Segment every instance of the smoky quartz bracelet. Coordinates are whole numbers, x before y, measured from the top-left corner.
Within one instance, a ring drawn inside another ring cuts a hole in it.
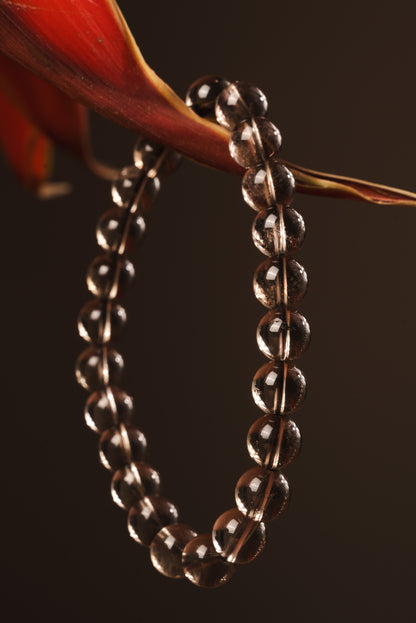
[[[305,231],[302,217],[291,207],[295,186],[293,175],[279,160],[281,137],[277,128],[266,118],[267,102],[263,93],[252,85],[240,82],[230,83],[218,77],[209,76],[196,81],[187,92],[187,104],[199,115],[213,118],[231,132],[229,144],[231,156],[246,170],[242,185],[244,200],[257,211],[252,230],[254,244],[267,258],[258,268],[254,277],[254,291],[258,300],[269,310],[258,324],[257,343],[268,360],[253,377],[252,396],[264,415],[255,421],[248,432],[247,443],[249,453],[257,465],[240,476],[235,489],[236,507],[226,511],[215,521],[212,532],[197,535],[189,526],[178,522],[178,509],[160,493],[159,473],[146,462],[146,437],[132,422],[133,400],[120,386],[124,362],[114,345],[126,322],[126,311],[119,301],[134,280],[134,267],[128,256],[141,242],[145,232],[144,212],[151,206],[159,191],[159,178],[175,170],[180,159],[177,154],[149,141],[139,140],[134,149],[134,165],[122,169],[112,186],[113,207],[104,213],[97,224],[97,241],[103,252],[91,263],[87,273],[87,285],[94,298],[83,307],[78,318],[79,334],[90,346],[79,355],[76,365],[76,380],[90,393],[85,409],[86,424],[100,435],[99,454],[102,465],[113,473],[111,491],[115,503],[128,512],[128,530],[135,542],[150,548],[151,561],[157,570],[171,578],[185,577],[200,587],[218,587],[230,579],[237,565],[250,562],[261,552],[265,543],[265,523],[282,515],[288,506],[289,485],[281,470],[291,464],[299,453],[301,442],[299,429],[291,417],[303,402],[306,389],[304,376],[293,362],[308,348],[309,324],[297,310],[307,288],[306,272],[291,255],[302,246]]]

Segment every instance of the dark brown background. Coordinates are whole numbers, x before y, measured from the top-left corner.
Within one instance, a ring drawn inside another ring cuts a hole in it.
[[[167,580],[152,569],[147,552],[128,538],[124,515],[110,500],[108,475],[97,462],[95,436],[83,424],[84,393],[75,384],[72,364],[83,346],[74,329],[77,312],[88,296],[84,283],[85,268],[96,252],[94,230],[97,217],[110,203],[108,188],[64,155],[58,157],[56,178],[72,180],[75,190],[70,197],[41,204],[22,191],[2,163],[2,421],[2,609],[12,608],[7,621],[113,622],[134,621],[281,621],[382,622],[414,620],[415,501],[414,330],[415,209],[371,206],[347,201],[297,196],[296,206],[305,217],[309,233],[301,257],[311,280],[303,308],[313,327],[313,344],[301,365],[309,380],[309,396],[298,420],[305,440],[302,455],[288,472],[293,498],[287,517],[270,526],[266,550],[253,564],[239,569],[231,583],[216,592],[198,590],[188,582]],[[239,475],[251,465],[245,450],[245,432],[259,413],[252,403],[249,388],[252,375],[263,361],[255,345],[254,330],[263,310],[250,291],[253,271],[262,258],[250,241],[251,210],[241,201],[238,180],[185,162],[179,174],[165,182],[159,203],[149,218],[149,237],[137,260],[138,280],[128,300],[129,326],[121,348],[127,363],[124,386],[136,396],[138,423],[149,439],[151,463],[161,471],[165,493],[179,504],[182,520],[205,532],[220,513],[233,505],[233,487]],[[304,165],[415,190],[415,66],[414,9],[411,2],[301,2],[228,3],[120,3],[150,65],[181,95],[197,76],[213,72],[258,83],[269,97],[270,115],[284,135],[284,157]],[[120,165],[129,162],[133,136],[97,118],[93,121],[96,149],[103,158]]]

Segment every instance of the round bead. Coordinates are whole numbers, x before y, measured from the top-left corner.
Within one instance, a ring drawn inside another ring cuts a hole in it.
[[[301,447],[301,434],[296,424],[291,420],[283,420],[279,417],[273,417],[266,415],[255,421],[249,430],[247,438],[247,447],[250,455],[259,465],[272,469],[283,468],[293,463],[300,451]],[[277,451],[279,427],[282,423],[284,426],[279,454]]]
[[[303,243],[305,235],[305,225],[302,216],[296,211],[290,207],[284,208],[271,207],[258,213],[254,220],[252,230],[252,236],[255,246],[265,255],[272,256],[280,254],[289,254],[299,250]]]
[[[156,167],[158,176],[163,176],[173,173],[178,167],[181,161],[181,156],[176,152],[171,150],[165,149],[163,145],[158,144],[146,139],[139,138],[135,145],[133,155],[135,166],[141,170],[148,171]]]
[[[239,123],[252,117],[263,117],[267,112],[268,104],[265,96],[260,89],[248,83],[242,82],[236,82],[231,84],[221,91],[217,98],[215,109],[216,118],[218,123],[229,130],[233,130]]]
[[[180,578],[184,577],[184,570],[182,564],[182,555],[184,548],[197,534],[189,527],[183,524],[178,523],[162,528],[151,542],[150,553],[152,563],[157,570],[164,575],[171,578]]]
[[[275,471],[271,471],[263,467],[256,466],[243,474],[238,481],[235,492],[235,498],[239,510],[252,519],[256,521],[269,521],[275,519],[284,513],[288,506],[290,494],[288,482],[281,473]]]
[[[307,320],[299,312],[288,312],[272,310],[265,315],[261,320],[257,329],[257,341],[259,348],[264,355],[271,359],[278,359],[284,361],[298,359],[305,351],[309,345],[310,337],[310,329]]]
[[[186,95],[186,104],[197,114],[202,117],[215,117],[215,104],[217,96],[230,84],[229,82],[220,77],[212,75],[208,75],[200,78],[191,85]]]
[[[124,367],[124,362],[120,353],[111,347],[104,346],[103,348],[90,347],[84,350],[78,358],[75,366],[76,378],[79,384],[85,389],[91,391],[95,391],[101,389],[106,385],[118,385],[121,379],[122,372]]]
[[[265,544],[265,528],[264,523],[258,523],[245,516],[240,510],[234,508],[222,514],[216,521],[213,527],[212,538],[215,549],[230,563],[244,564],[252,561],[262,550]]]
[[[116,387],[109,386],[104,389],[91,394],[86,403],[84,412],[86,424],[95,432],[100,433],[113,426],[119,424],[129,424],[132,416],[133,408],[133,400],[126,392]]]
[[[168,500],[164,497],[157,495],[152,495],[144,498],[130,508],[128,519],[128,528],[130,536],[138,543],[149,548],[151,543],[158,532],[165,526],[177,523],[178,519],[178,512],[176,507]]]
[[[226,562],[215,549],[212,542],[212,537],[211,533],[198,535],[185,546],[182,557],[182,559],[185,575],[191,582],[200,587],[207,588],[215,588],[227,582],[232,576],[235,570],[234,565]]]
[[[133,462],[115,472],[111,485],[111,492],[114,502],[122,509],[128,510],[141,499],[147,496],[158,494],[160,487],[160,478],[158,472],[146,463],[140,462]]]
[[[295,191],[295,180],[293,175],[287,167],[276,160],[272,159],[257,167],[252,167],[247,170],[243,178],[242,185],[243,198],[249,206],[258,211],[267,209],[269,207],[276,204],[284,206],[290,205]]]
[[[97,297],[113,299],[121,296],[132,283],[134,279],[135,273],[133,264],[126,258],[115,256],[111,253],[107,253],[96,257],[88,268],[87,277],[87,286],[91,293]]]
[[[131,213],[118,207],[114,207],[106,211],[101,217],[97,225],[96,235],[98,244],[105,250],[114,252],[121,255],[125,252],[131,253],[139,242],[143,239],[146,227],[144,217],[139,213]]]
[[[279,256],[267,260],[260,265],[255,274],[253,284],[255,296],[266,307],[270,309],[276,308],[281,309],[286,308],[290,310],[296,309],[300,304],[307,290],[307,277],[306,272],[300,264],[291,258],[287,258],[284,256]]]
[[[286,363],[271,361],[262,366],[258,371],[254,377],[252,385],[252,394],[255,402],[260,409],[267,413],[275,413],[285,415],[289,415],[301,406],[304,400],[306,392],[306,382],[304,377],[299,369]]]
[[[271,157],[279,153],[281,146],[281,136],[279,130],[269,121],[261,116],[257,118],[252,118],[239,124],[232,134],[229,140],[229,145],[230,153],[234,160],[244,168],[255,167]]]
[[[128,208],[134,204],[137,200],[137,193],[142,189],[139,200],[141,207],[145,210],[149,209],[158,195],[160,188],[160,182],[157,176],[147,177],[146,171],[142,171],[134,166],[129,166],[122,169],[116,178],[113,182],[111,191],[113,200],[116,205],[122,208]]]
[[[113,301],[104,301],[97,299],[93,299],[84,305],[78,317],[78,330],[80,335],[85,341],[97,344],[104,344],[119,338],[126,323],[127,317],[125,309],[119,304]]]
[[[133,426],[121,424],[120,425],[111,427],[102,433],[99,443],[99,454],[101,462],[108,470],[113,471],[121,468],[132,461],[143,461],[146,452],[147,444],[145,436],[141,431]]]

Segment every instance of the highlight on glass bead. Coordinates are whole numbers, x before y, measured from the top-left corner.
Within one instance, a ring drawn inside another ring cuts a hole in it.
[[[134,205],[139,201],[141,208],[146,211],[152,206],[160,190],[160,182],[157,176],[148,177],[147,172],[139,169],[135,166],[127,166],[121,170],[116,178],[113,182],[111,192],[114,203],[121,208],[129,208]],[[140,191],[140,197],[137,196]]]
[[[286,418],[277,416],[264,415],[256,420],[252,425],[249,430],[247,438],[247,445],[248,451],[252,459],[258,464],[269,469],[285,468],[293,463],[296,459],[300,452],[302,443],[301,434],[295,422]],[[280,448],[279,446],[279,437],[280,427],[283,427],[281,438]]]
[[[181,160],[181,156],[177,152],[167,149],[162,145],[140,137],[135,144],[133,154],[134,163],[137,168],[144,171],[151,171],[153,168],[159,177],[173,173],[179,167]]]
[[[145,221],[140,212],[132,213],[117,207],[113,207],[105,212],[98,221],[96,231],[97,243],[105,250],[120,254],[133,252],[145,235],[146,226]]]
[[[147,496],[158,494],[160,487],[160,477],[158,472],[149,465],[143,462],[139,462],[135,461],[117,470],[113,476],[111,487],[111,492],[114,502],[122,509],[128,510],[141,499]]]
[[[265,544],[265,527],[263,522],[256,522],[245,516],[238,508],[233,508],[222,514],[216,521],[213,527],[212,536],[213,543],[216,550],[227,562],[239,564],[244,564],[250,562],[256,558],[262,550]]]
[[[127,316],[125,308],[115,301],[106,301],[98,299],[93,299],[85,304],[81,310],[78,317],[78,330],[80,335],[85,341],[100,345],[118,339],[121,335],[127,320]]]
[[[270,121],[263,117],[256,117],[242,122],[237,126],[231,135],[229,141],[229,147],[230,153],[234,160],[244,168],[255,167],[263,162],[273,156],[277,156],[280,150],[282,141],[279,130]]]
[[[84,350],[77,359],[75,367],[76,378],[79,384],[85,389],[91,391],[95,391],[101,389],[106,385],[119,385],[124,367],[124,362],[120,353],[113,348],[106,346],[99,348],[93,346]]]
[[[154,538],[150,547],[150,554],[152,563],[157,570],[164,575],[171,578],[180,578],[184,577],[184,571],[182,563],[182,554],[184,549],[188,542],[194,538],[197,534],[189,527],[180,523],[176,523],[161,529]]]
[[[185,575],[192,583],[200,587],[207,588],[215,588],[227,582],[232,576],[235,570],[235,566],[225,561],[216,550],[212,542],[212,537],[211,532],[194,537],[185,547],[183,552],[182,559]]]
[[[276,205],[289,206],[293,198],[295,187],[295,180],[293,174],[286,166],[274,159],[271,159],[256,167],[252,167],[247,170],[243,178],[242,187],[243,198],[248,205],[257,211],[264,210],[271,206]]]
[[[225,80],[221,77],[213,75],[206,75],[194,81],[188,90],[185,101],[187,106],[189,107],[197,114],[201,117],[215,117],[215,105],[217,96],[230,84],[229,81]]]
[[[221,92],[217,97],[215,109],[216,118],[218,123],[229,130],[234,130],[239,123],[252,117],[262,117],[266,115],[268,107],[268,103],[266,98],[262,91],[253,85],[245,82],[236,81],[225,88]]]
[[[100,298],[105,298],[114,299],[122,295],[132,284],[134,280],[135,274],[134,266],[128,259],[114,255],[110,253],[106,253],[96,257],[90,265],[87,272],[87,285],[90,292],[94,295]]]
[[[302,216],[291,207],[273,206],[265,210],[260,211],[256,216],[253,223],[252,232],[253,241],[256,246],[264,255],[271,256],[282,254],[290,254],[300,249],[304,241],[305,233],[305,225]]]
[[[306,392],[306,382],[302,373],[299,369],[292,365],[282,362],[271,361],[263,365],[258,371],[254,377],[252,385],[252,393],[254,401],[261,410],[267,413],[274,413],[284,415],[290,415],[301,406],[304,400]]]
[[[259,266],[254,276],[253,285],[255,296],[264,306],[270,309],[276,308],[293,310],[300,306],[307,289],[307,275],[305,269],[294,259],[283,256],[276,256],[278,257],[268,259]]]
[[[304,316],[297,312],[270,310],[261,320],[257,329],[257,341],[259,348],[264,355],[271,359],[277,359],[283,361],[290,361],[298,359],[307,349],[310,341],[310,330],[309,325]]]
[[[104,431],[100,437],[99,446],[99,454],[101,462],[107,470],[114,471],[133,461],[142,461],[145,457],[147,446],[147,442],[145,436],[140,430],[133,426],[121,424],[112,427]]]
[[[237,483],[235,491],[235,497],[238,509],[250,518],[256,521],[269,521],[275,519],[284,513],[288,506],[290,494],[288,482],[280,472],[272,471],[260,466],[256,466],[244,473],[240,478]]]
[[[86,403],[84,411],[84,415],[87,426],[96,433],[101,433],[107,429],[120,424],[128,425],[131,421],[133,410],[133,399],[124,391],[115,386],[108,386],[103,389],[93,392],[89,397]]]
[[[128,516],[128,528],[130,536],[138,543],[143,546],[150,547],[151,543],[158,532],[165,526],[177,523],[178,519],[178,511],[175,505],[166,498],[159,495],[149,495],[138,502],[131,507]]]

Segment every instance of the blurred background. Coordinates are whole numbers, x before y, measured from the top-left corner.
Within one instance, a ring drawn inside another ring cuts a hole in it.
[[[311,322],[313,338],[309,352],[299,364],[308,378],[308,398],[296,418],[303,435],[304,451],[287,473],[293,500],[285,517],[269,525],[265,550],[252,564],[239,568],[231,582],[217,591],[203,591],[184,581],[167,580],[152,569],[147,552],[128,537],[125,514],[112,503],[109,492],[110,476],[97,461],[97,438],[83,423],[84,392],[75,384],[73,365],[84,345],[76,333],[76,315],[86,299],[85,270],[97,251],[94,230],[98,216],[110,206],[109,187],[64,154],[57,155],[55,179],[71,181],[75,190],[67,197],[40,203],[21,189],[2,160],[0,170],[2,185],[3,380],[2,507],[2,606],[9,609],[8,621],[112,622],[131,621],[264,621],[274,619],[285,622],[414,621],[415,500],[414,332],[416,210],[297,195],[295,206],[305,217],[308,233],[300,258],[309,275],[309,292],[301,309]],[[263,258],[251,242],[252,211],[241,200],[239,180],[185,161],[178,173],[164,182],[159,200],[148,219],[148,238],[136,259],[137,281],[126,302],[129,323],[120,347],[126,362],[124,387],[136,397],[136,422],[149,439],[149,462],[161,472],[163,492],[179,506],[181,519],[203,533],[209,530],[218,515],[234,505],[233,488],[239,476],[252,465],[245,447],[246,430],[260,414],[249,394],[252,376],[264,360],[256,348],[255,328],[264,311],[252,293],[252,273]],[[304,166],[415,190],[415,8],[407,1],[334,3],[330,1],[196,4],[190,1],[157,5],[126,0],[119,3],[149,65],[183,97],[191,81],[208,72],[257,83],[269,99],[270,117],[283,133],[283,157]],[[118,166],[129,163],[135,138],[125,130],[92,116],[95,151],[104,160]]]

